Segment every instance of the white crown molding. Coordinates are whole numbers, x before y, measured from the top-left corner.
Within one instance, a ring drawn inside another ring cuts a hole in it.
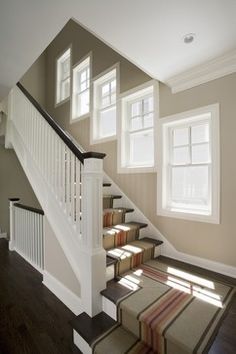
[[[236,49],[229,52],[219,57],[215,58],[195,67],[184,72],[174,76],[166,80],[165,82],[170,88],[171,86],[172,93],[180,92],[205,83],[225,76],[236,72]]]

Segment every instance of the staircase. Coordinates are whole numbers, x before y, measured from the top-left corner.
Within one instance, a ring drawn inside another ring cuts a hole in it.
[[[90,353],[94,352],[99,354],[110,353],[126,353],[129,348],[132,347],[132,353],[139,353],[139,350],[145,350],[144,353],[152,349],[139,339],[139,333],[134,333],[122,325],[122,317],[119,313],[118,308],[119,301],[135,293],[140,288],[129,273],[139,266],[148,262],[159,256],[161,252],[161,246],[163,242],[152,237],[142,236],[142,230],[146,229],[148,224],[137,221],[126,221],[127,215],[132,220],[131,216],[135,209],[116,205],[122,202],[122,195],[110,194],[111,183],[105,182],[103,184],[103,246],[106,251],[106,277],[107,285],[105,289],[101,291],[103,298],[103,312],[92,318],[85,313],[80,314],[72,323],[74,331],[74,339],[75,343],[83,353]],[[114,337],[106,348],[95,345],[103,336],[111,332]],[[136,320],[132,318],[132,314],[127,314],[129,310],[126,308],[126,316],[130,317],[131,322]]]

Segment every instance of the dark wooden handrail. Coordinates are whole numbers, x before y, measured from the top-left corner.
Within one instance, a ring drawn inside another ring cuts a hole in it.
[[[86,153],[81,152],[71,139],[66,133],[55,121],[40,105],[31,95],[24,87],[19,81],[17,84],[18,87],[28,99],[44,118],[48,123],[60,137],[63,141],[79,160],[83,163],[84,159],[91,158],[103,159],[106,155],[107,154],[95,152],[84,152]]]
[[[40,209],[24,205],[19,203],[15,203],[14,206],[15,207],[30,211],[38,214],[44,215],[44,211]]]

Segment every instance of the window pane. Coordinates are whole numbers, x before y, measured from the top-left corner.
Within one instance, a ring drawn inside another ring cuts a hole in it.
[[[111,84],[111,91],[113,94],[116,90],[116,79],[112,81]]]
[[[206,163],[210,162],[209,149],[209,144],[207,143],[199,145],[193,145],[192,148],[192,163]]]
[[[111,104],[117,103],[116,102],[116,93],[115,93],[111,95]]]
[[[108,94],[110,90],[109,83],[107,83],[103,85],[102,88],[102,96],[104,96]]]
[[[173,164],[177,165],[180,164],[188,164],[190,162],[189,155],[189,148],[188,146],[186,147],[177,147],[173,149]]]
[[[130,122],[131,125],[130,128],[131,131],[142,129],[142,118],[140,117],[134,117],[136,118],[132,118]]]
[[[87,81],[86,80],[86,70],[83,70],[81,73],[81,82]]]
[[[117,108],[113,107],[102,111],[100,111],[99,128],[99,137],[106,137],[111,136],[116,134],[116,109]]]
[[[189,144],[189,129],[187,128],[177,128],[173,130],[173,144],[174,146],[187,145]]]
[[[141,115],[141,101],[137,101],[139,102],[132,103],[131,106],[131,116],[133,117]]]
[[[89,112],[89,90],[86,90],[86,91],[79,95],[78,96],[78,106],[77,111],[79,116],[80,116]]]
[[[68,78],[68,79],[62,82],[61,85],[61,100],[63,100],[67,98],[68,96],[69,98],[70,92],[70,78]]]
[[[187,208],[191,209],[193,206],[200,209],[207,209],[209,206],[209,202],[208,197],[209,193],[208,191],[209,187],[208,180],[208,166],[198,166],[194,167],[172,167],[172,183],[171,198],[174,206],[189,209]]]
[[[192,126],[191,131],[192,139],[192,143],[197,143],[208,142],[209,140],[209,125],[207,122],[206,124],[196,125],[197,126]]]
[[[144,116],[144,128],[152,127],[153,125],[153,114],[151,113],[149,114]]]
[[[102,98],[102,107],[105,107],[110,105],[110,96],[106,96]]]
[[[130,134],[130,165],[145,166],[153,166],[154,162],[154,152],[153,135],[153,131],[148,131],[150,132],[145,132]]]
[[[145,114],[153,111],[153,97],[149,97],[143,100],[143,108],[144,112],[143,113]]]
[[[67,78],[69,76],[70,66],[70,57],[68,57],[68,58],[64,60],[61,64],[61,68],[62,78],[63,79]]]
[[[82,82],[80,88],[80,92],[86,90],[87,86],[87,82],[85,81],[86,82]]]

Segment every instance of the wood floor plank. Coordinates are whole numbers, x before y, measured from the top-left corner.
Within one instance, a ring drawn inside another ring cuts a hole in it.
[[[72,329],[69,323],[76,316],[46,288],[42,283],[42,275],[25,261],[15,252],[8,252],[8,242],[5,240],[0,240],[0,354],[57,354],[82,353],[75,348],[72,338]]]

